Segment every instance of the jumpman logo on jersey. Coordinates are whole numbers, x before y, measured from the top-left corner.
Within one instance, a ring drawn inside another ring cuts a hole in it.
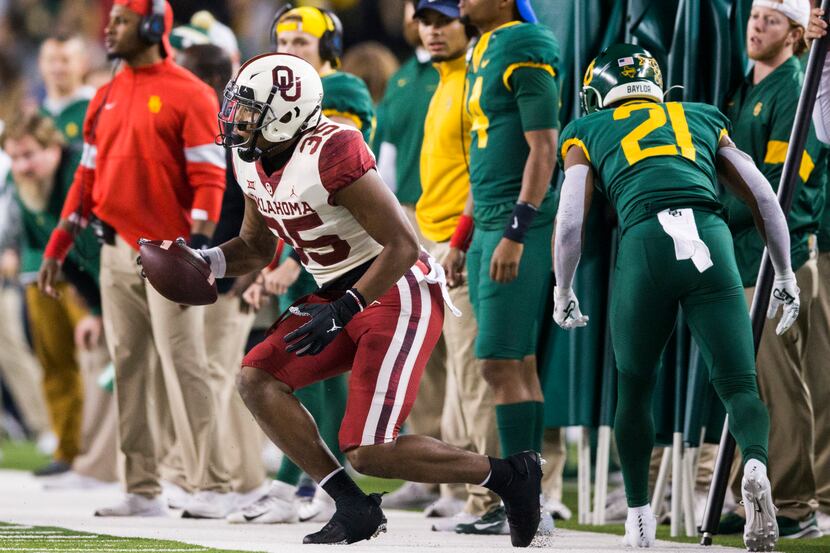
[[[336,319],[332,318],[332,328],[331,328],[326,332],[328,333],[335,332],[341,329],[342,329],[342,327],[337,325],[335,320]]]

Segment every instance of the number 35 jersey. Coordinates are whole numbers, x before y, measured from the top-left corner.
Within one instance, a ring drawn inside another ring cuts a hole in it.
[[[635,100],[617,107],[598,111],[571,122],[564,130],[560,138],[561,149],[560,164],[564,164],[565,155],[572,146],[581,148],[595,170],[595,185],[608,199],[616,210],[623,230],[665,209],[689,207],[718,213],[722,211],[716,188],[715,160],[719,141],[731,128],[728,119],[716,108],[708,104],[679,102],[659,103]]]
[[[375,160],[365,143],[361,131],[331,121],[324,117],[315,130],[301,138],[287,163],[271,175],[267,175],[260,160],[251,163],[242,161],[234,149],[233,163],[236,179],[244,194],[256,202],[259,211],[272,232],[295,249],[305,267],[320,286],[377,256],[382,248],[353,216],[349,210],[335,203],[335,194],[375,168]]]

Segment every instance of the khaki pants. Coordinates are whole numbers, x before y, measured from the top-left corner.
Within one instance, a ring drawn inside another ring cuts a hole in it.
[[[53,430],[59,442],[54,455],[55,460],[71,463],[81,449],[81,432],[84,397],[81,373],[76,357],[74,330],[78,322],[89,314],[86,308],[81,304],[74,291],[67,283],[58,283],[56,287],[60,295],[58,300],[41,293],[34,283],[26,287],[29,321],[35,353],[43,369],[43,387]]]
[[[211,377],[210,384],[217,403],[217,432],[222,448],[213,448],[209,463],[219,471],[230,475],[232,492],[248,493],[262,484],[266,477],[265,469],[260,454],[265,438],[258,425],[236,392],[235,380],[244,352],[245,345],[255,316],[254,312],[246,313],[241,312],[239,297],[229,294],[220,295],[216,303],[205,307],[205,340]],[[188,483],[181,453],[176,437],[170,410],[163,406],[157,412],[160,449],[162,456],[160,471],[162,478],[192,492],[192,486]],[[164,380],[157,376],[155,385],[160,389],[165,390]]]
[[[810,332],[806,347],[806,362],[807,368],[806,379],[813,401],[815,455],[814,474],[819,510],[830,515],[830,252],[818,255],[818,295],[813,304],[810,315]]]
[[[795,273],[800,292],[800,314],[794,325],[782,336],[776,335],[775,328],[780,317],[780,310],[776,319],[766,321],[756,360],[760,395],[769,410],[770,424],[768,472],[772,487],[772,495],[780,516],[801,520],[815,511],[816,483],[813,471],[814,449],[814,426],[812,401],[808,383],[810,370],[822,370],[821,366],[810,368],[806,362],[806,345],[809,339],[813,303],[817,294],[817,262],[812,258]],[[734,471],[732,490],[736,498],[741,497],[740,486],[742,471]],[[754,291],[754,287],[745,289],[748,305],[752,300]]]
[[[567,457],[565,437],[565,428],[545,428],[543,436],[543,446],[542,457],[547,461],[543,468],[542,493],[548,499],[552,499],[558,501],[562,501],[563,483],[563,473]]]
[[[33,434],[40,434],[48,429],[49,425],[42,384],[43,370],[27,346],[24,335],[21,304],[22,300],[20,290],[17,286],[7,286],[0,283],[0,377],[8,389],[28,428]]]
[[[204,308],[180,306],[165,299],[142,278],[135,262],[136,252],[118,236],[115,245],[101,247],[101,285],[105,330],[110,351],[116,370],[116,400],[118,408],[118,433],[120,448],[125,457],[126,491],[154,497],[161,492],[157,459],[165,452],[156,451],[156,438],[153,434],[151,413],[166,405],[169,409],[188,483],[192,489],[225,492],[229,490],[229,475],[209,463],[212,448],[222,446],[218,439],[216,400],[210,384],[214,379],[208,362],[204,340]],[[153,384],[156,370],[161,370],[166,391],[162,396]]]
[[[205,313],[205,337],[209,362],[211,366],[212,384],[214,395],[217,399],[217,417],[219,423],[219,440],[224,445],[220,448],[214,448],[211,463],[224,468],[231,476],[232,491],[246,493],[262,485],[266,476],[261,454],[265,436],[236,391],[235,379],[239,369],[247,340],[255,315],[253,311],[244,314],[241,309],[240,298],[233,294],[220,295],[216,303],[207,307]]]
[[[118,449],[117,440],[117,414],[113,393],[102,389],[98,384],[98,379],[109,364],[109,355],[103,342],[98,347],[90,351],[80,351],[79,358],[84,384],[84,402],[81,441],[81,453],[74,459],[72,467],[74,472],[106,482],[118,481],[117,462]]]
[[[447,310],[444,323],[442,340],[445,344],[444,350],[433,352],[431,360],[439,362],[445,366],[446,382],[441,421],[441,435],[443,440],[458,447],[493,456],[499,456],[499,444],[495,420],[495,410],[490,387],[478,371],[475,360],[474,347],[477,330],[467,286],[463,285],[450,290],[450,297],[455,306],[462,312],[462,317],[455,317]],[[482,515],[500,502],[495,494],[480,486],[468,485],[465,511],[475,515]],[[424,241],[425,246],[436,260],[443,261],[450,251],[449,242],[435,243]]]

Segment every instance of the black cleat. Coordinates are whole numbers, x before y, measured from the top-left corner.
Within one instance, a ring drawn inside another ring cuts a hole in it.
[[[345,499],[337,503],[335,513],[326,525],[318,532],[304,536],[303,544],[348,544],[377,537],[381,533],[386,531],[387,520],[381,509],[381,494],[374,493],[359,499]]]
[[[540,455],[534,451],[525,451],[503,459],[512,467],[512,474],[509,483],[501,490],[497,492],[503,500],[510,532],[512,545],[516,547],[528,547],[535,536],[540,522],[540,501],[542,472]]]

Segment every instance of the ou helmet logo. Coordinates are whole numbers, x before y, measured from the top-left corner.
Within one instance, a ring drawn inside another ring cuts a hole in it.
[[[273,69],[273,80],[281,97],[287,101],[295,101],[299,99],[301,95],[301,79],[296,77],[293,70],[289,66],[279,65]]]

